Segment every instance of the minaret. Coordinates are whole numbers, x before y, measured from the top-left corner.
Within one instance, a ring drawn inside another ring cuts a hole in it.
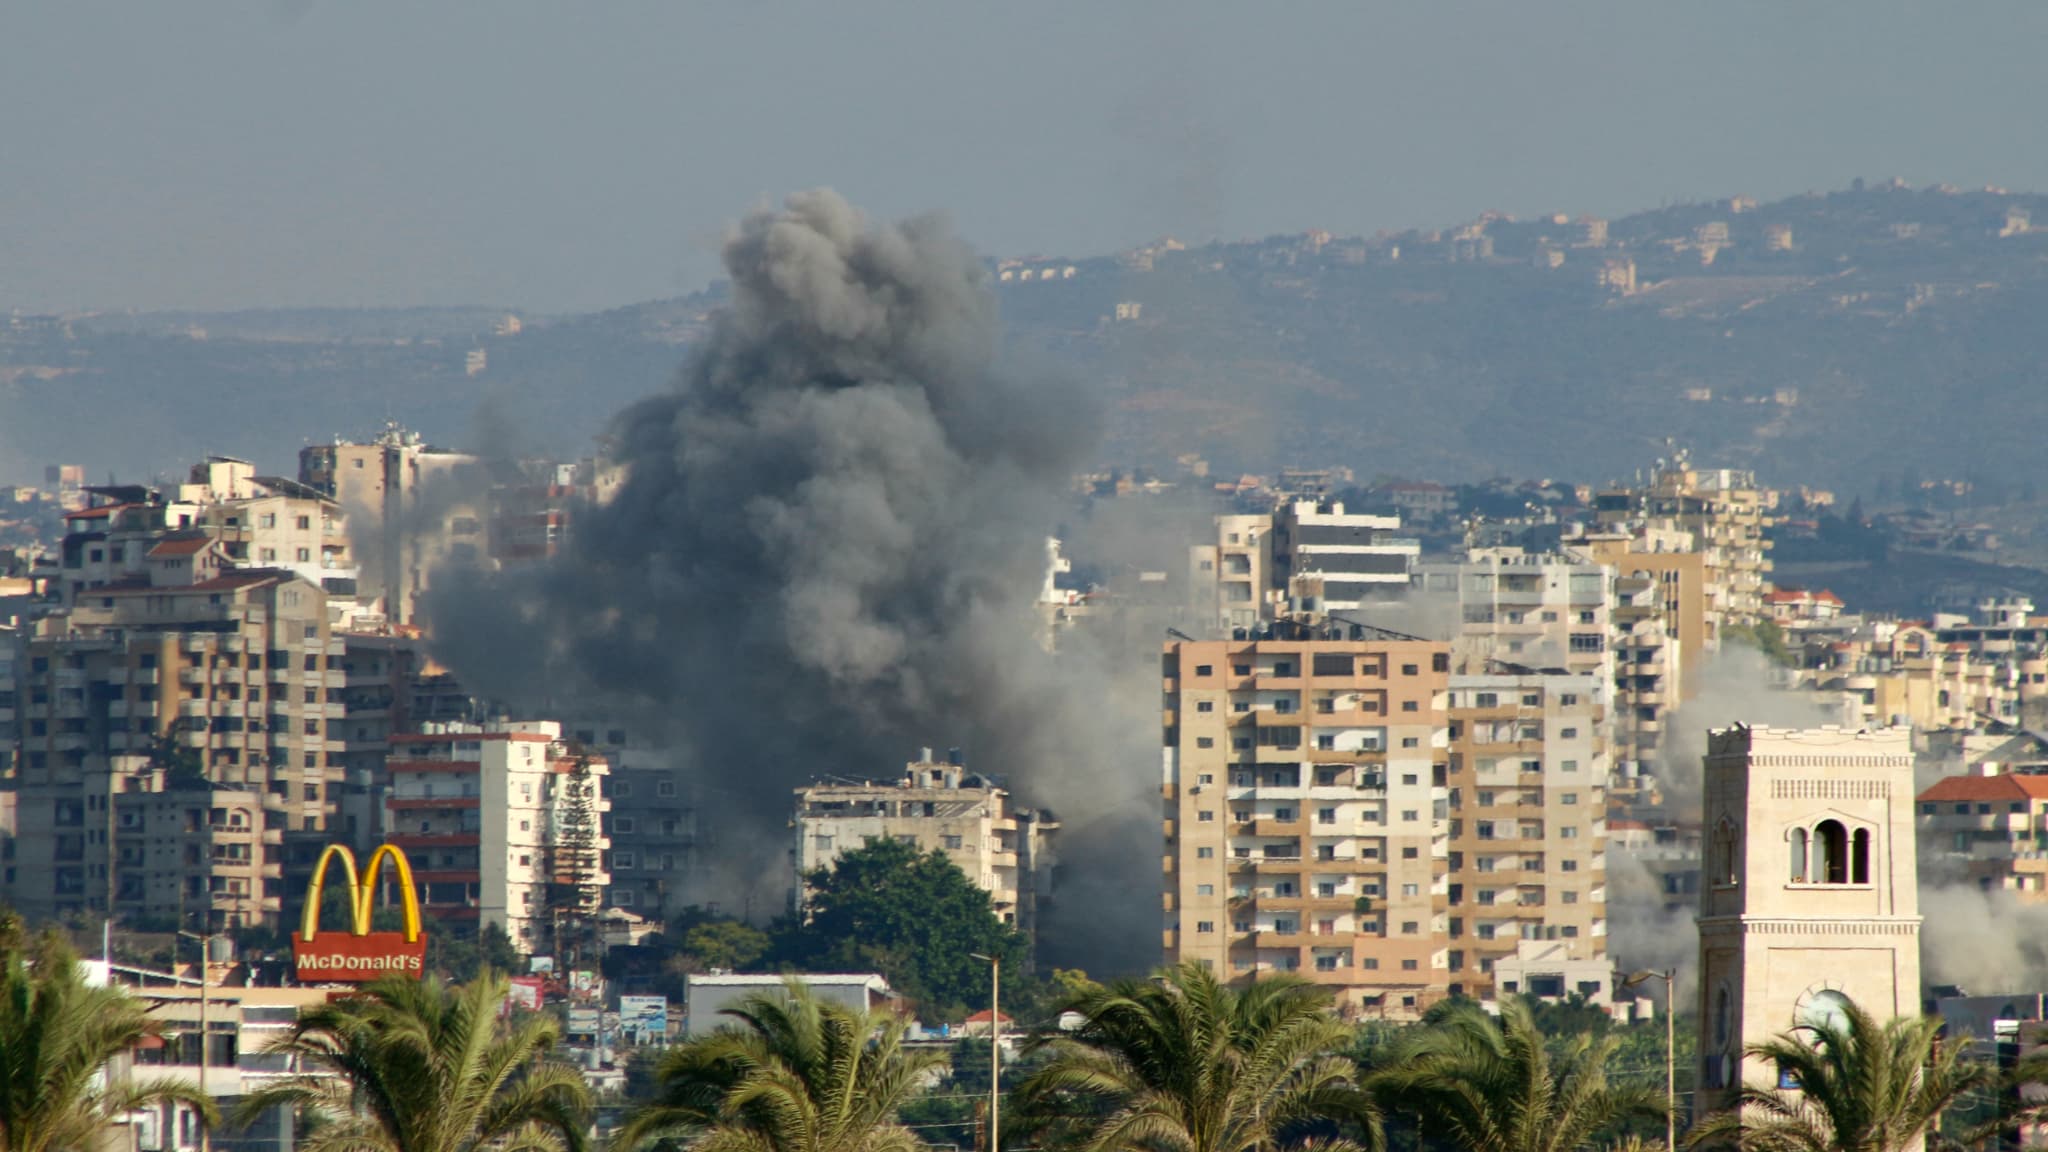
[[[1704,851],[1699,927],[1700,1021],[1697,1116],[1729,1106],[1740,1083],[1776,1086],[1776,1070],[1742,1056],[1743,1048],[1830,1013],[1845,996],[1880,1021],[1920,1012],[1919,925],[1913,808],[1915,791],[1909,729],[1778,729],[1737,725],[1711,733],[1705,762]]]

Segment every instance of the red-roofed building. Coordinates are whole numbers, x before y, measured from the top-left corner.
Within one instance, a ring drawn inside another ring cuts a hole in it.
[[[1780,624],[1790,624],[1806,622],[1819,623],[1833,621],[1841,615],[1845,604],[1830,591],[1783,588],[1766,594],[1766,606],[1772,620]]]
[[[2008,890],[2027,903],[2048,902],[2048,776],[2027,774],[1951,775],[1919,793],[1917,814],[1918,836],[1922,855],[1935,861],[1936,876],[1944,866],[1954,878],[1965,879],[1981,888]]]

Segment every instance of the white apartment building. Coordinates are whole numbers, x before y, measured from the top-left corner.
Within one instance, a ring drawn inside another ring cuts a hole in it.
[[[1213,603],[1213,626],[1227,633],[1286,616],[1311,616],[1354,610],[1371,601],[1398,596],[1409,587],[1420,553],[1420,540],[1399,536],[1399,516],[1346,513],[1343,503],[1294,499],[1270,513],[1216,517],[1216,542],[1191,548],[1191,585],[1200,603]]]
[[[438,918],[477,921],[480,928],[498,924],[522,951],[545,950],[551,939],[552,913],[563,908],[594,916],[612,879],[604,861],[610,846],[601,822],[611,803],[603,788],[608,763],[562,742],[559,724],[547,720],[487,724],[429,723],[419,735],[393,735],[386,765],[392,781],[386,803],[390,816],[390,842],[405,850],[412,864],[424,913]]]
[[[1420,576],[1425,594],[1454,597],[1458,605],[1458,631],[1454,643],[1454,665],[1464,672],[1483,673],[1487,660],[1531,667],[1560,668],[1597,677],[1601,684],[1599,700],[1606,704],[1614,674],[1610,642],[1612,569],[1569,553],[1530,553],[1516,547],[1474,548],[1463,562],[1422,565]]]

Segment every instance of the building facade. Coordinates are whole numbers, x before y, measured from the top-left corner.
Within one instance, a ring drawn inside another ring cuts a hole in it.
[[[1367,638],[1363,627],[1330,625],[1301,640],[1176,642],[1165,648],[1162,787],[1164,842],[1163,951],[1167,963],[1195,962],[1236,983],[1284,971],[1328,987],[1346,1007],[1412,1017],[1448,992],[1448,950],[1448,644]]]
[[[1914,762],[1908,730],[1780,729],[1736,726],[1710,733],[1705,765],[1706,852],[1699,917],[1699,1091],[1694,1114],[1729,1107],[1742,1083],[1776,1087],[1777,1070],[1745,1054],[1745,1048],[1802,1024],[1834,1017],[1846,997],[1880,1020],[1920,1013],[1919,917],[1913,804]]]
[[[610,768],[604,760],[564,743],[556,723],[538,721],[488,724],[428,724],[422,733],[394,735],[387,767],[393,781],[387,801],[391,842],[407,852],[417,881],[424,915],[500,927],[521,951],[554,952],[561,919],[595,918],[610,882],[603,818],[611,803],[602,786]]]
[[[920,758],[909,763],[898,783],[821,783],[796,790],[791,857],[797,875],[791,894],[793,908],[801,902],[803,877],[832,865],[839,855],[872,840],[901,840],[924,852],[940,850],[977,886],[988,892],[998,918],[1035,940],[1040,901],[1051,895],[1053,846],[1059,824],[1048,812],[1014,806],[1007,791],[989,779],[967,772],[956,750],[940,761],[928,747]]]

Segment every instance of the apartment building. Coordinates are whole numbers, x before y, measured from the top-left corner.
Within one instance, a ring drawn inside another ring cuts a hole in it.
[[[1662,582],[1650,574],[1617,575],[1613,583],[1610,628],[1614,658],[1614,692],[1609,730],[1613,743],[1613,759],[1632,780],[1640,766],[1655,759],[1663,743],[1665,712],[1683,698],[1683,647],[1673,630],[1669,627]]]
[[[2005,890],[2027,903],[2048,903],[2048,775],[1993,773],[1946,776],[1917,795],[1917,834],[1924,878],[1968,882],[1986,890]]]
[[[1496,967],[1512,958],[1524,941],[1558,945],[1541,951],[1547,960],[1598,961],[1606,956],[1606,789],[1610,768],[1599,674],[1559,672],[1507,675],[1453,675],[1449,685],[1448,979],[1450,992],[1485,998],[1496,994]]]
[[[1799,665],[1789,675],[1793,686],[1833,696],[1846,704],[1845,721],[1869,725],[1905,725],[1921,731],[1974,729],[1985,722],[2018,723],[2024,703],[2038,697],[2028,672],[2013,654],[1975,654],[1963,643],[1942,643],[1933,629],[1914,623],[1872,621],[1838,634],[1839,638],[1806,645],[1798,653]]]
[[[223,865],[201,894],[186,889],[186,912],[207,910],[238,923],[273,917],[303,888],[333,816],[339,745],[329,726],[343,715],[340,678],[328,665],[341,651],[329,634],[325,592],[290,571],[216,568],[214,544],[206,548],[176,548],[152,558],[148,582],[88,588],[71,610],[39,619],[22,635],[15,661],[18,772],[10,784],[22,831],[0,880],[0,898],[36,918],[115,910],[149,919],[171,914],[149,887],[125,888],[120,878],[118,813],[137,810],[146,842],[157,827],[147,807],[169,801],[106,799],[124,792],[161,796],[204,788],[259,797],[243,826],[232,827],[253,850],[247,859],[200,839],[177,848],[181,862],[189,844]],[[132,757],[163,774],[155,786],[137,780]]]
[[[608,819],[612,851],[610,900],[611,904],[663,923],[695,901],[688,883],[699,867],[702,854],[711,848],[709,833],[700,826],[698,798],[689,778],[678,772],[666,754],[628,745],[624,735],[603,747],[613,766],[608,783],[617,806]]]
[[[1599,700],[1604,705],[1614,676],[1611,646],[1610,569],[1575,553],[1532,553],[1516,547],[1473,548],[1462,562],[1422,564],[1419,573],[1425,593],[1456,600],[1458,615],[1453,667],[1461,671],[1483,671],[1490,660],[1528,666],[1560,667],[1597,678]]]
[[[382,601],[387,621],[396,624],[416,624],[418,598],[428,587],[432,570],[444,562],[479,563],[489,559],[487,490],[476,458],[435,448],[413,433],[392,425],[368,444],[342,441],[301,449],[299,482],[345,508],[359,538],[375,544],[359,548],[369,560],[358,574],[358,595]]]
[[[386,767],[393,781],[386,800],[391,842],[407,852],[418,884],[423,913],[437,918],[499,926],[522,951],[552,951],[557,916],[595,916],[611,881],[605,861],[611,846],[602,825],[612,801],[603,787],[610,767],[603,759],[562,741],[560,725],[550,720],[483,724],[426,724],[420,733],[393,735]]]
[[[1213,626],[1226,634],[1284,617],[1349,611],[1374,600],[1397,596],[1409,589],[1420,552],[1419,540],[1399,536],[1399,516],[1347,513],[1341,501],[1289,500],[1270,513],[1216,517],[1216,542],[1191,549],[1191,586],[1205,611],[1213,611]]]
[[[1692,538],[1690,550],[1701,555],[1711,609],[1729,626],[1751,626],[1770,617],[1766,597],[1771,590],[1768,530],[1775,521],[1771,514],[1779,502],[1779,492],[1759,486],[1752,471],[1696,468],[1681,451],[1668,467],[1661,462],[1642,484],[1605,490],[1595,495],[1596,519],[1602,530],[1632,532],[1644,527],[1684,532]]]
[[[1052,890],[1053,842],[1060,824],[1049,812],[1015,806],[1007,790],[989,778],[968,772],[955,748],[941,761],[927,747],[895,783],[822,782],[796,790],[791,857],[797,880],[791,891],[792,908],[801,904],[803,877],[831,865],[840,854],[872,840],[901,840],[922,851],[940,851],[989,896],[998,917],[1034,940],[1039,906]]]
[[[1280,629],[1295,639],[1177,642],[1165,647],[1163,669],[1163,951],[1167,963],[1197,962],[1237,982],[1288,971],[1329,988],[1345,1006],[1410,1019],[1448,992],[1448,692],[1451,656],[1448,644],[1386,637],[1362,626],[1328,622]]]
[[[256,475],[252,464],[226,457],[211,457],[190,469],[187,482],[159,490],[141,486],[113,486],[87,489],[88,506],[67,514],[60,575],[61,599],[70,606],[91,589],[148,581],[165,554],[159,551],[169,535],[185,542],[202,541],[218,567],[263,567],[285,569],[331,591],[347,591],[357,575],[349,547],[346,522],[338,503],[290,478]]]

